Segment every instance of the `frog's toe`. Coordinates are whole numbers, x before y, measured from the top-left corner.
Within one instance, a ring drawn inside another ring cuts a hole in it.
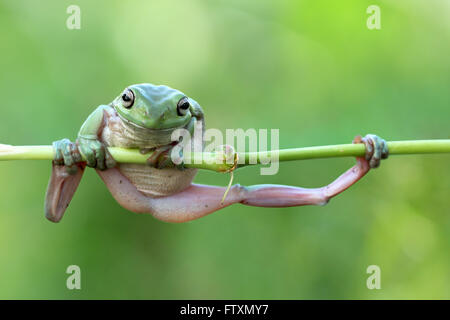
[[[53,146],[55,150],[55,156],[54,161],[56,165],[64,165],[66,168],[68,173],[72,173],[76,172],[77,168],[77,163],[82,162],[81,156],[75,143],[73,143],[68,139],[63,139],[58,141],[53,142]]]
[[[105,163],[106,169],[109,169],[115,167],[117,164],[115,160],[106,148],[105,153]]]
[[[64,165],[64,159],[63,150],[65,149],[65,145],[71,142],[67,139],[63,139],[61,140],[55,141],[52,143],[55,153],[55,155],[53,161],[54,161],[56,165]]]
[[[150,147],[152,148],[141,148],[139,151],[140,153],[144,155],[154,151],[158,148],[155,147]]]
[[[96,146],[96,148],[94,148],[94,152],[96,163],[96,168],[100,170],[105,170],[106,168],[106,162],[105,164],[106,157],[106,153],[105,148],[103,144]]]
[[[362,142],[366,145],[366,151],[365,158],[369,161],[369,165],[371,168],[375,168],[379,167],[381,160],[388,158],[389,152],[387,142],[383,139],[373,134],[369,134],[362,138]]]
[[[76,162],[74,157],[74,153],[76,149],[76,145],[70,142],[66,144],[65,144],[62,150],[64,160],[64,164],[69,167],[73,166]]]
[[[94,150],[87,145],[82,143],[80,143],[79,146],[81,152],[84,156],[85,157],[87,166],[94,168],[96,167],[97,163],[96,156]]]
[[[169,166],[170,162],[169,154],[171,149],[171,145],[166,145],[168,146],[163,146],[156,148],[147,160],[147,165],[159,169],[165,168],[165,167]]]

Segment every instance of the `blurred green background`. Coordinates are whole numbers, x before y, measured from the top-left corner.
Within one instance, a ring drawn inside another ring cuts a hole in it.
[[[108,103],[129,84],[144,82],[172,85],[199,101],[205,111],[208,128],[280,128],[280,148],[349,143],[356,134],[376,133],[388,140],[450,138],[450,2],[446,0],[344,1],[231,0],[175,1],[24,1],[0,0],[0,68],[1,105],[0,142],[18,145],[47,144],[65,137],[74,139],[83,121],[97,105]],[[43,216],[44,195],[50,171],[49,161],[0,162],[0,298],[224,299],[337,299],[450,298],[450,155],[393,156],[356,185],[325,206],[272,209],[235,205],[196,221],[179,225],[160,222],[150,216],[129,213],[115,202],[94,171],[88,170],[63,220],[58,224],[49,223]],[[353,164],[353,158],[284,163],[276,176],[261,176],[257,167],[237,171],[235,181],[242,184],[274,183],[312,187],[325,185]],[[82,290],[67,290],[65,268],[72,264],[81,266]],[[381,269],[381,290],[366,289],[366,267],[377,264]],[[66,29],[67,7],[73,3],[81,7],[81,30]],[[381,30],[368,30],[366,8],[373,3],[381,7]],[[201,171],[195,182],[226,185],[229,176]]]

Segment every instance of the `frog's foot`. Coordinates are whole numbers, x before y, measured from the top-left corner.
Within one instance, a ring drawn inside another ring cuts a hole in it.
[[[72,174],[77,174],[78,164],[82,162],[82,158],[80,153],[76,144],[72,142],[68,139],[63,139],[58,141],[53,142],[53,146],[55,151],[54,164],[61,166],[65,166],[67,173]]]
[[[354,138],[353,143],[364,143],[366,147],[366,151],[365,156],[363,160],[368,162],[370,168],[376,168],[380,166],[381,159],[387,159],[389,154],[388,146],[386,141],[376,135],[372,134],[367,134],[363,139],[360,135]]]
[[[85,167],[85,163],[82,162],[73,166],[70,173],[64,165],[57,165],[54,160],[52,164],[52,171],[45,198],[45,214],[47,219],[53,222],[59,222],[62,218],[66,209],[69,205],[80,182],[84,172]]]
[[[95,139],[91,139],[80,137],[77,141],[78,147],[81,153],[86,159],[87,166],[101,170],[105,170],[116,166],[116,162],[109,152],[104,144],[100,141]]]
[[[171,157],[173,148],[176,146],[176,143],[168,145],[153,148],[143,149],[140,150],[141,153],[144,154],[152,152],[152,153],[147,160],[147,164],[152,167],[159,169],[161,169],[175,166],[181,169],[183,168],[182,161],[181,162],[182,157],[180,154],[180,161],[175,161],[181,163],[176,165]]]
[[[53,144],[55,151],[55,157],[52,163],[52,171],[45,198],[45,212],[47,219],[53,222],[58,222],[62,217],[76,190],[82,177],[86,163],[83,160],[76,144],[67,139],[57,141],[53,142]]]

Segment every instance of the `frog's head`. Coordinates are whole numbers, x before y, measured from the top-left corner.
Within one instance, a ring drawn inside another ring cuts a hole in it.
[[[138,84],[127,87],[112,103],[112,105],[123,120],[136,126],[148,129],[162,129],[181,128],[188,124],[192,116],[193,108],[199,105],[198,103],[181,92],[166,86],[161,85],[143,84]]]

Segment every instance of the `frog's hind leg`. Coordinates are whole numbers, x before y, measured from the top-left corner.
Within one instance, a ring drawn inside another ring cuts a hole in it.
[[[246,187],[235,185],[231,187],[223,204],[222,199],[226,188],[222,187],[193,184],[181,192],[168,196],[156,198],[149,197],[140,192],[136,188],[116,167],[105,171],[97,171],[115,199],[128,210],[139,213],[149,213],[161,220],[168,222],[184,222],[199,218],[235,203],[240,203],[245,205],[263,207],[287,207],[309,205],[322,205],[327,203],[330,199],[344,191],[364,176],[370,169],[378,166],[381,159],[387,158],[388,150],[386,141],[374,135],[368,135],[364,138],[356,137],[354,143],[364,143],[366,147],[366,157],[356,157],[357,163],[327,186],[309,189],[291,186],[273,185],[257,185]]]
[[[221,201],[226,188],[222,187],[194,184],[181,192],[168,196],[156,198],[149,197],[139,192],[136,188],[119,170],[115,168],[104,171],[96,170],[118,203],[128,210],[138,213],[150,213],[156,218],[168,222],[184,222],[199,218],[235,203],[240,203],[251,206],[268,207],[286,207],[308,205],[322,205],[327,203],[330,199],[348,188],[366,174],[369,170],[369,165],[367,160],[359,158],[356,165],[342,175],[329,185],[321,188],[308,189],[290,186],[274,185],[258,185],[246,187],[235,184],[229,191],[223,205]]]
[[[79,184],[85,169],[85,164],[79,164],[71,168],[74,172],[69,174],[66,166],[53,163],[52,166],[52,171],[45,198],[45,212],[46,218],[53,222],[59,222],[63,216],[65,211],[69,204]]]

